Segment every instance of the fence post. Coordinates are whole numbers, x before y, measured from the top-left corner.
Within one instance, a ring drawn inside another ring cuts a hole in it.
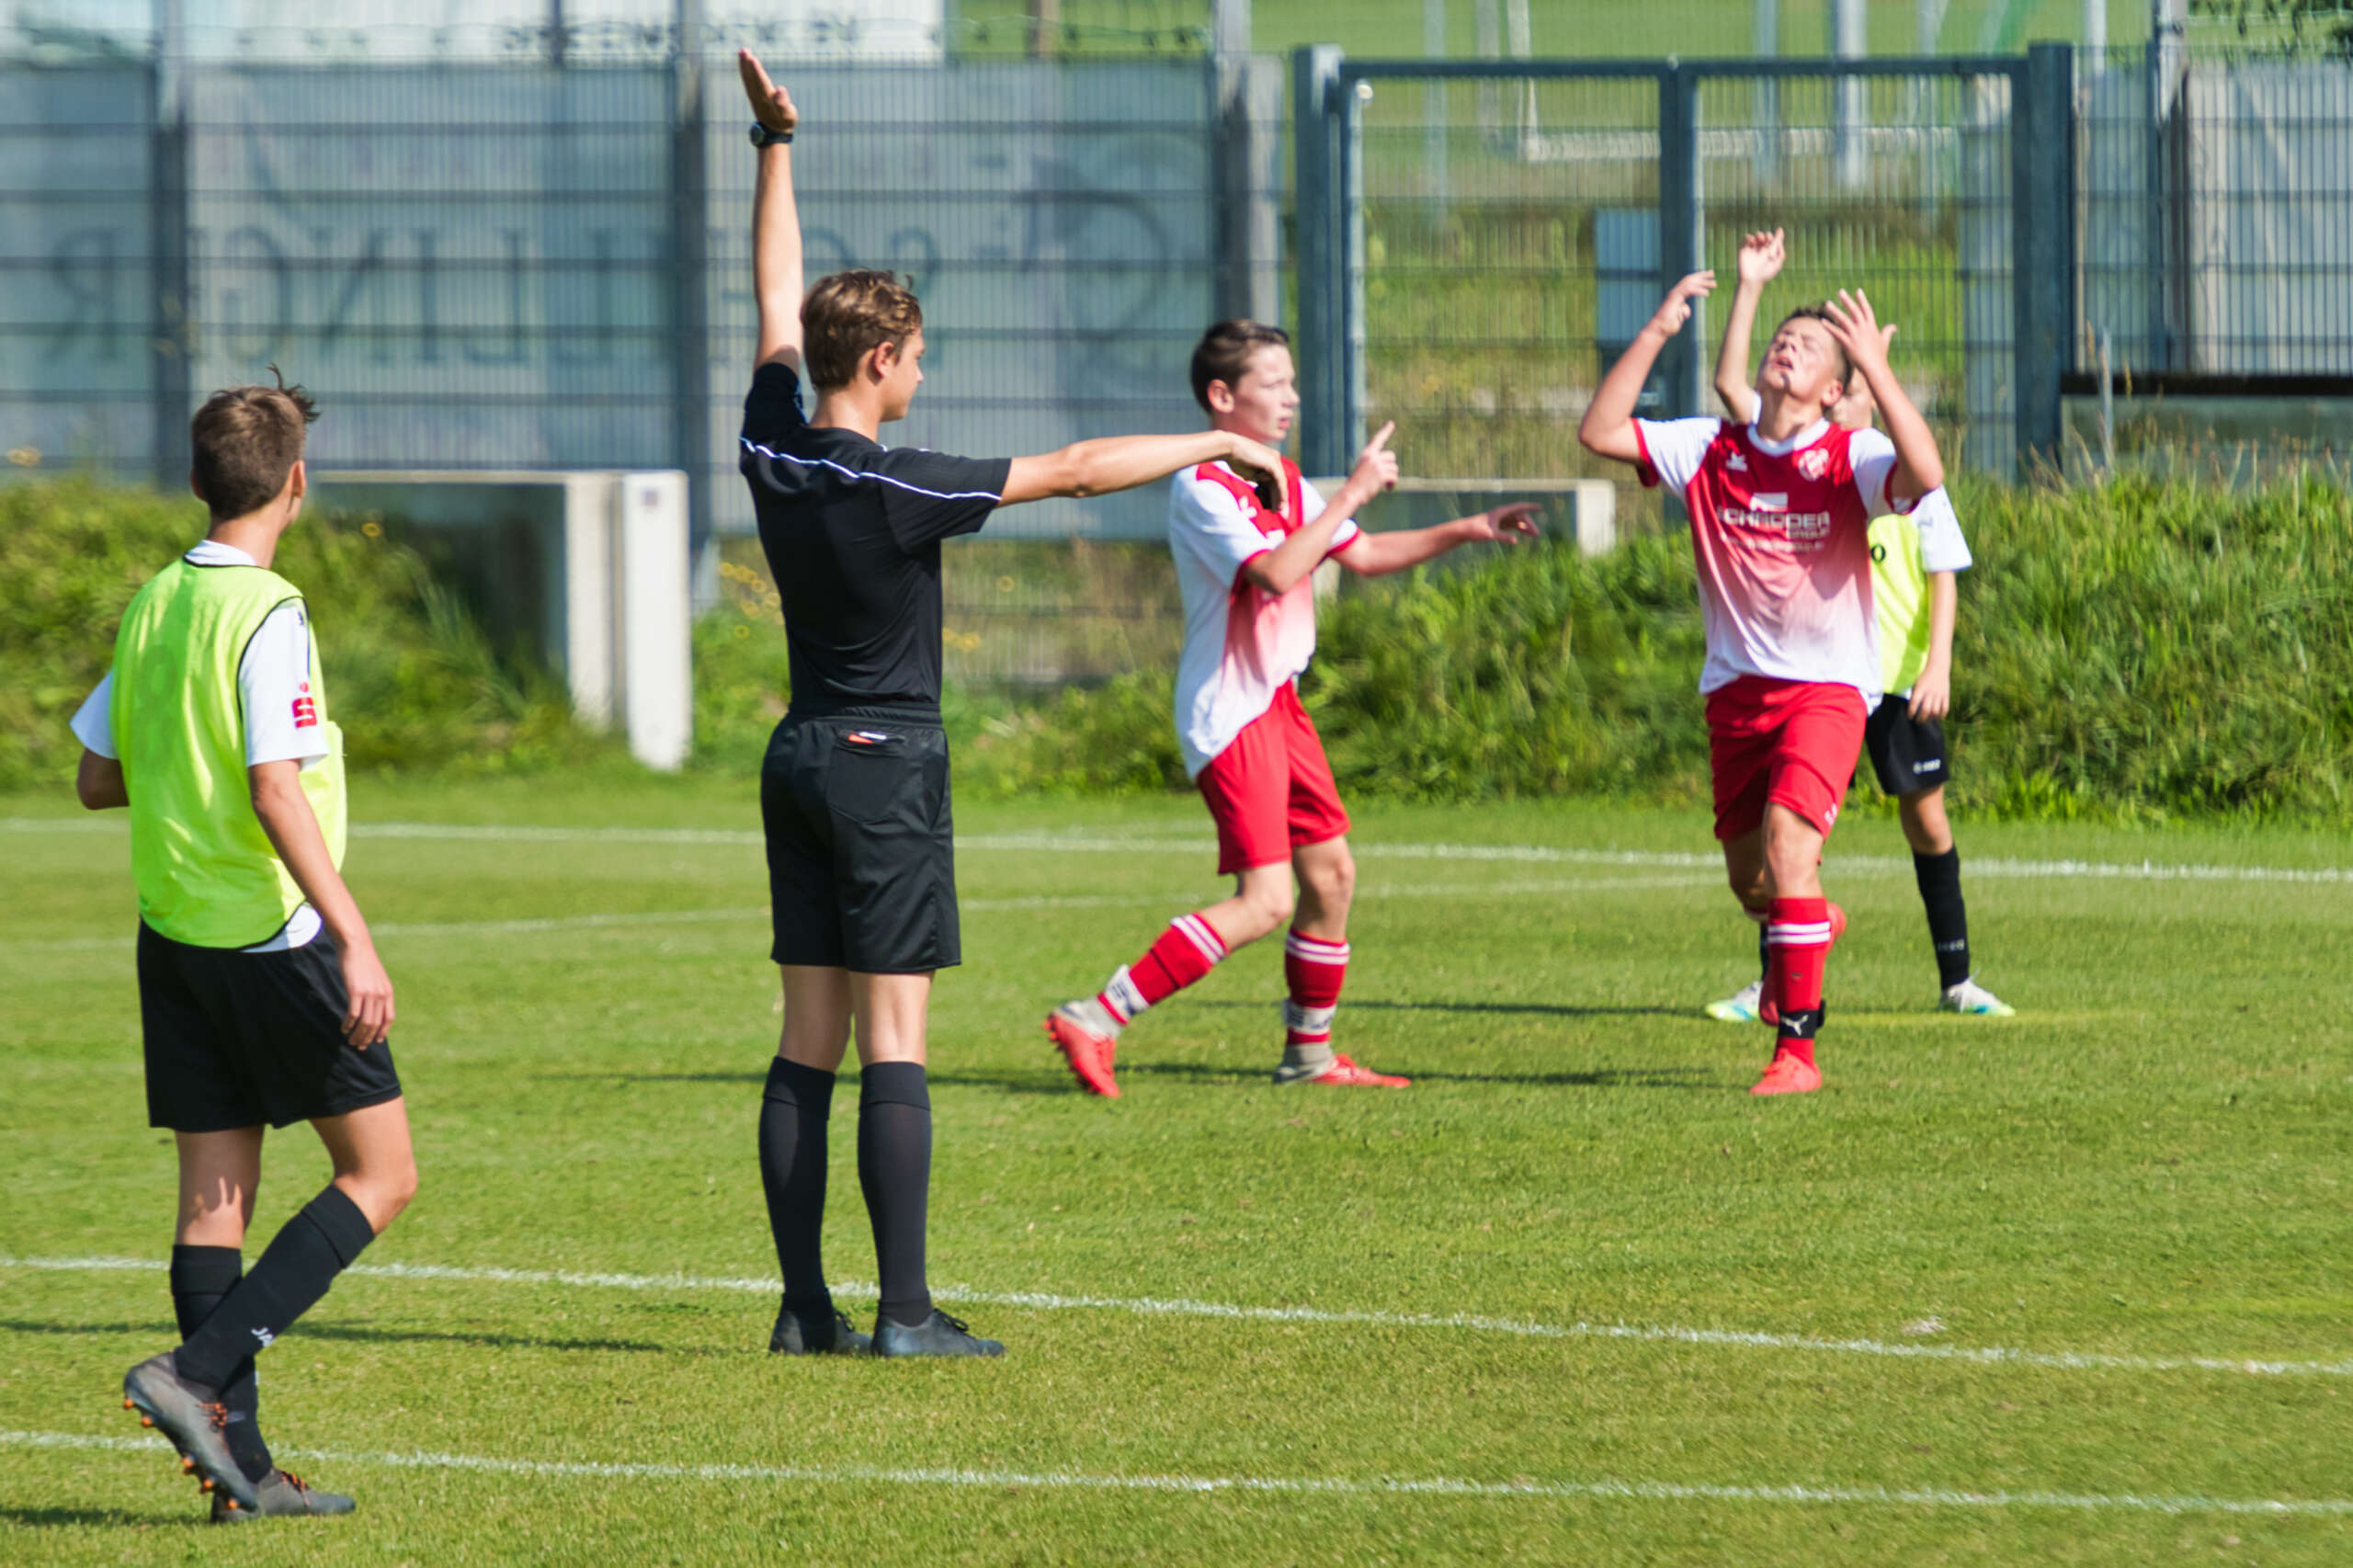
[[[1280,317],[1278,134],[1272,123],[1279,115],[1281,82],[1271,67],[1250,53],[1251,0],[1217,0],[1212,9],[1212,143],[1220,227],[1218,314],[1277,324]]]
[[[713,547],[710,494],[713,473],[710,449],[710,348],[707,301],[709,212],[701,52],[704,12],[701,0],[676,0],[671,138],[672,199],[671,248],[673,321],[671,357],[675,388],[672,441],[677,468],[687,474],[690,593],[698,608],[718,599],[717,552]]]
[[[193,399],[192,357],[196,349],[188,231],[190,199],[190,141],[180,6],[170,3],[160,7],[156,53],[151,76],[152,98],[150,210],[153,237],[151,264],[151,393],[153,423],[153,451],[155,485],[165,494],[184,494],[189,470],[188,425]]]
[[[1698,127],[1699,105],[1697,74],[1679,62],[1669,62],[1659,75],[1659,294],[1681,278],[1701,267],[1703,241]],[[1677,418],[1702,413],[1705,407],[1702,370],[1706,324],[1703,301],[1694,301],[1691,319],[1663,351],[1661,368],[1664,404],[1660,417]]]
[[[1343,51],[1334,45],[1300,46],[1292,54],[1294,111],[1296,274],[1302,396],[1302,462],[1309,473],[1326,474],[1347,472],[1344,391],[1348,374],[1342,321],[1344,294],[1336,264],[1345,244],[1347,217],[1338,149],[1337,82]]]
[[[2032,44],[2014,97],[2011,132],[2013,181],[2014,394],[2018,455],[2022,473],[2035,460],[2054,463],[2059,460],[2063,417],[2059,380],[2073,365],[2074,236],[2074,47],[2064,43]]]
[[[1367,437],[1367,244],[1361,109],[1371,95],[1370,84],[1362,81],[1337,96],[1340,162],[1345,219],[1345,247],[1342,257],[1344,375],[1342,379],[1341,466],[1332,472],[1343,472]]]

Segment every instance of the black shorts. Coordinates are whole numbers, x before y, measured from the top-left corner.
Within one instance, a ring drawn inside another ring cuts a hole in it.
[[[761,795],[773,914],[772,960],[779,964],[837,967],[866,973],[912,973],[955,966],[961,958],[954,875],[949,756],[945,734],[937,722],[872,716],[788,718],[776,730],[763,765]]]
[[[204,1132],[337,1116],[394,1099],[402,1094],[388,1040],[359,1051],[347,1043],[342,1028],[349,1002],[335,942],[325,930],[299,949],[260,953],[191,946],[172,940],[142,924],[137,952],[150,1125],[186,1132]]]
[[[1909,698],[1892,694],[1882,696],[1867,722],[1863,751],[1870,757],[1881,790],[1890,796],[1905,797],[1941,786],[1948,781],[1948,764],[1942,722],[1938,719],[1915,720],[1909,713]]]

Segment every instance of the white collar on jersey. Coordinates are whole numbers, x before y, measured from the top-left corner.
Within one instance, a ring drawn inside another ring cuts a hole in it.
[[[1746,428],[1747,438],[1758,450],[1768,456],[1781,457],[1813,444],[1827,432],[1830,423],[1824,418],[1819,418],[1785,442],[1775,442],[1765,438],[1753,422]]]
[[[257,562],[250,554],[236,547],[208,539],[199,542],[184,555],[184,559],[190,563],[202,566],[257,566]]]

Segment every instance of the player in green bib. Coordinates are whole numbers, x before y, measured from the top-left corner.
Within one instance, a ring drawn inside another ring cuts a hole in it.
[[[1939,1007],[1968,1016],[2007,1017],[2015,1011],[1973,979],[1959,859],[1942,800],[1949,770],[1942,723],[1950,703],[1951,644],[1957,608],[1956,574],[1973,564],[1949,496],[1940,489],[1923,498],[1909,517],[1881,517],[1870,525],[1873,606],[1884,690],[1867,722],[1864,745],[1881,790],[1897,800],[1900,824],[1911,848],[1939,976]],[[1719,356],[1716,388],[1735,418],[1751,417],[1756,402],[1748,371],[1749,339],[1765,284],[1779,273],[1786,256],[1783,233],[1778,231],[1745,235],[1738,261],[1738,283]],[[1709,1016],[1733,1022],[1772,1021],[1775,1009],[1761,980],[1707,1007]],[[1835,422],[1856,430],[1870,426],[1876,413],[1869,389],[1858,379],[1831,414]]]
[[[191,421],[192,486],[212,514],[205,540],[148,581],[124,610],[110,671],[72,721],[83,746],[76,792],[88,809],[127,808],[141,917],[137,954],[149,1124],[174,1132],[178,1162],[177,1219],[169,1277],[181,1344],[131,1369],[123,1402],[167,1437],[212,1499],[213,1519],[348,1513],[355,1504],[278,1468],[259,1431],[255,1356],[290,1326],[408,1202],[417,1185],[405,1108],[388,1040],[394,993],[341,873],[346,824],[342,752],[301,592],[270,569],[278,541],[303,505],[309,398],[282,383],[216,392]],[[329,1152],[335,1178],[278,1233],[249,1275],[242,1267],[266,1128],[309,1120]]]

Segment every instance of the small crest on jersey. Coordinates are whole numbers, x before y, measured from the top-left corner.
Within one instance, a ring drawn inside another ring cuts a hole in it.
[[[1830,460],[1828,452],[1818,447],[1809,449],[1798,456],[1796,465],[1801,475],[1808,481],[1819,481],[1826,475]]]

